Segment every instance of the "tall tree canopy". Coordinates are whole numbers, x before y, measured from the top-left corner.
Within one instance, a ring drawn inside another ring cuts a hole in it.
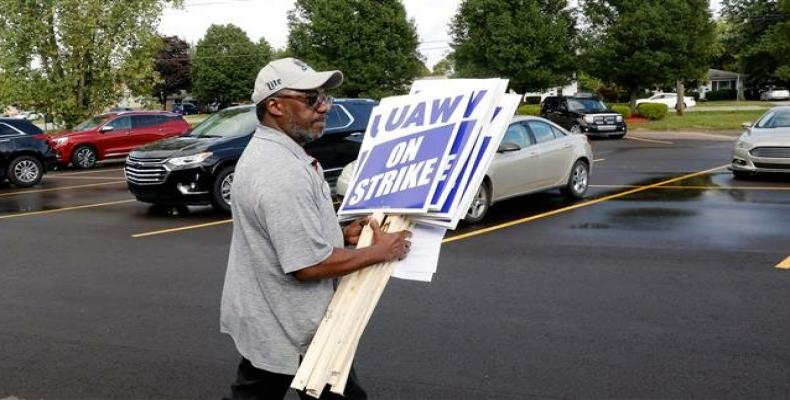
[[[17,104],[21,107],[49,113],[57,120],[70,126],[87,116],[98,112],[119,100],[125,85],[138,94],[148,93],[153,82],[152,59],[159,42],[155,33],[165,0],[112,1],[100,0],[0,0],[0,87],[0,103]],[[15,85],[12,89],[4,88],[8,85]]]
[[[198,42],[192,62],[192,80],[193,94],[199,101],[207,103],[216,101],[224,104],[249,100],[253,90],[255,79],[259,70],[270,61],[272,49],[268,43],[262,38],[257,44],[251,41],[242,29],[232,24],[226,25],[213,25],[209,27],[204,37]]]
[[[189,46],[187,42],[175,36],[162,37],[162,46],[156,54],[154,62],[154,69],[159,74],[159,78],[152,91],[152,95],[158,99],[163,108],[166,104],[167,96],[174,93],[184,90],[189,91],[191,88],[191,58],[189,52]]]
[[[535,91],[568,83],[575,71],[575,22],[567,1],[561,0],[466,0],[461,3],[451,26],[451,32],[455,75],[461,77],[504,77],[510,79],[510,86],[518,92]]]
[[[289,53],[318,69],[340,69],[345,75],[345,83],[337,90],[337,94],[352,97],[369,97],[378,98],[406,91],[409,83],[422,72],[423,66],[417,49],[418,39],[414,22],[408,20],[402,3],[398,0],[361,1],[357,0],[297,0],[294,9],[290,11],[288,16],[290,32],[288,40]]]
[[[734,55],[739,71],[746,74],[747,83],[754,86],[766,86],[776,84],[787,85],[790,81],[790,13],[790,0],[723,0],[721,16],[730,25],[730,32],[723,40],[725,49]]]
[[[644,88],[672,84],[677,81],[701,79],[709,66],[714,39],[714,27],[708,8],[708,0],[586,0],[581,3],[588,23],[588,29],[585,36],[585,50],[583,59],[587,61],[585,69],[596,77],[627,89],[631,95],[631,104],[633,109],[638,92]]]

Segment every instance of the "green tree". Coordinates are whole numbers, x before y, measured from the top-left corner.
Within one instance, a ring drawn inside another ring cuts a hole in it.
[[[451,26],[452,45],[456,76],[481,78],[492,77],[510,78],[510,87],[519,92],[535,91],[568,83],[576,69],[575,44],[576,31],[574,19],[567,1],[527,0],[466,0],[461,3]]]
[[[355,0],[297,0],[294,9],[290,11],[288,16],[290,32],[288,40],[289,53],[318,69],[337,69],[344,72],[345,82],[337,91],[338,96],[378,98],[405,92],[409,83],[421,73],[423,66],[417,49],[418,39],[414,22],[407,19],[405,10],[400,0],[359,1]]]
[[[271,47],[263,38],[256,44],[251,41],[242,29],[232,24],[226,25],[213,25],[209,27],[205,35],[197,44],[194,58],[192,62],[192,72],[193,94],[199,101],[206,103],[216,101],[225,104],[232,102],[246,101],[250,98],[258,71],[271,60]]]
[[[702,77],[709,66],[710,54],[714,36],[714,27],[709,13],[707,0],[585,0],[582,5],[588,28],[585,38],[583,59],[587,61],[585,70],[596,77],[624,88],[629,92],[631,108],[635,112],[635,102],[638,94],[642,89],[657,86],[669,85],[679,82],[678,88],[683,94],[682,82],[686,79],[692,81]]]
[[[162,37],[162,46],[156,54],[154,62],[154,69],[159,74],[159,78],[157,82],[153,87],[151,94],[158,99],[160,104],[164,109],[168,95],[184,90],[189,91],[191,88],[191,58],[189,52],[189,46],[187,42],[175,36]]]
[[[763,48],[776,57],[777,62],[773,75],[780,83],[786,86],[790,81],[790,0],[779,0],[778,5],[779,15],[783,18],[771,27],[766,34],[761,43]]]
[[[788,9],[787,1],[765,0],[723,0],[721,16],[731,27],[731,34],[726,37],[724,43],[725,48],[733,53],[739,71],[745,74],[747,85],[760,87],[777,84],[787,84],[790,80],[781,73],[781,67],[788,64],[788,51],[781,52],[783,48],[782,40],[786,41],[786,35],[790,13]]]
[[[452,57],[449,56],[442,59],[435,64],[432,70],[432,75],[437,76],[448,76],[452,75],[454,69]]]
[[[152,59],[157,46],[156,28],[165,0],[116,1],[91,0],[0,0],[0,97],[0,104],[17,104],[24,108],[50,114],[57,121],[70,126],[89,115],[97,113],[118,100],[126,85],[137,94],[148,93],[143,86],[153,83]],[[16,85],[14,89],[4,88],[8,85]]]

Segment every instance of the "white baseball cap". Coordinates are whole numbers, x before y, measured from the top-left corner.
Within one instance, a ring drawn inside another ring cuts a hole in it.
[[[343,81],[343,74],[339,70],[318,72],[302,61],[294,58],[285,58],[272,61],[260,70],[255,81],[254,90],[251,98],[255,105],[282,89],[304,90],[331,89],[339,86]]]

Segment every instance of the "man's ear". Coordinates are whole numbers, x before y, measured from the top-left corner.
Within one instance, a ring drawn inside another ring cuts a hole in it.
[[[282,108],[281,104],[274,99],[267,99],[266,102],[266,110],[268,114],[275,116],[283,116],[284,112]]]

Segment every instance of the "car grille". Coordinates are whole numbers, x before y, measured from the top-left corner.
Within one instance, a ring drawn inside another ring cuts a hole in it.
[[[616,124],[616,116],[598,116],[594,117],[594,124],[605,125],[611,125]]]
[[[162,184],[166,179],[169,171],[164,166],[165,158],[138,158],[129,156],[126,161],[125,170],[126,178],[128,182],[141,185],[150,184]]]
[[[790,171],[790,164],[765,163],[762,163],[754,162],[754,166],[757,168],[764,169],[785,170],[786,170]]]
[[[790,147],[758,147],[751,150],[750,154],[755,157],[774,158],[790,158]]]

